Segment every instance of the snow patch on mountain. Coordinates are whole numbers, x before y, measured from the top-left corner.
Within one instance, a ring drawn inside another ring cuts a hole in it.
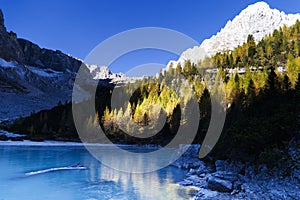
[[[16,62],[12,61],[9,61],[9,62],[1,58],[0,59],[0,67],[5,68],[13,68],[17,67],[17,66]]]
[[[35,67],[27,66],[26,66],[30,71],[38,75],[38,76],[49,77],[57,77],[62,75],[63,73],[64,72],[60,72],[50,69],[51,68],[43,69]]]
[[[55,106],[59,102],[70,101],[73,87],[73,81],[76,75],[72,72],[70,73],[66,71],[64,72],[56,71],[49,68],[41,68],[30,66],[20,64],[14,61],[6,61],[0,58],[0,100],[1,104],[0,109],[0,120],[9,119],[13,119],[17,116],[27,116],[33,111],[38,111],[44,109],[49,109]]]

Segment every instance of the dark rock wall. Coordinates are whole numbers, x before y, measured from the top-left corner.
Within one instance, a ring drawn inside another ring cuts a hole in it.
[[[61,52],[57,50],[55,51],[47,49],[41,48],[37,45],[27,40],[18,38],[16,34],[12,32],[7,32],[6,28],[4,24],[4,18],[2,12],[0,8],[0,57],[8,61],[15,61],[20,64],[32,66],[42,68],[50,68],[57,71],[64,71],[67,69],[74,72],[77,72],[82,63],[82,62]]]

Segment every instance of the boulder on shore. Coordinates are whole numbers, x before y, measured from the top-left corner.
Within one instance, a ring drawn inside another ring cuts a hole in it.
[[[232,182],[227,180],[223,180],[219,178],[212,176],[208,178],[207,183],[207,187],[211,190],[221,192],[232,192],[233,188],[233,186]]]

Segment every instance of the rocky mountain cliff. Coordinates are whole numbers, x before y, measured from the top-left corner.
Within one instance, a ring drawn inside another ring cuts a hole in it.
[[[300,20],[300,14],[286,14],[276,9],[271,9],[267,3],[263,2],[257,2],[257,3],[250,5],[246,8],[238,15],[232,20],[228,21],[224,28],[221,29],[217,34],[213,36],[209,39],[204,40],[200,46],[189,49],[183,52],[179,60],[183,62],[184,60],[189,59],[196,64],[204,55],[212,56],[218,52],[222,52],[226,50],[232,50],[246,41],[249,34],[253,35],[255,40],[258,41],[264,37],[272,33],[276,29],[278,29],[284,25],[290,26],[295,24],[296,20]],[[206,54],[203,54],[205,50]]]
[[[11,31],[7,32],[4,22],[3,14],[0,8],[0,120],[9,119],[28,115],[32,112],[44,109],[49,109],[61,102],[70,101],[72,97],[73,86],[77,71],[82,64],[85,70],[87,75],[90,79],[87,84],[95,84],[99,83],[108,86],[110,81],[123,81],[127,78],[121,74],[115,74],[107,68],[93,65],[85,65],[82,61],[65,54],[58,50],[55,51],[43,48],[25,39],[18,38],[16,34]],[[83,91],[83,88],[76,88],[79,89]],[[96,81],[90,81],[96,78]],[[83,93],[87,95],[88,93]]]
[[[7,32],[6,28],[4,25],[4,19],[2,11],[0,9],[0,58],[1,58],[7,61],[15,61],[20,64],[25,65],[41,68],[49,68],[58,71],[66,71],[67,69],[73,72],[77,71],[82,63],[80,60],[76,59],[65,54],[58,50],[55,51],[47,49],[41,48],[37,45],[27,40],[18,38],[16,34],[13,31]]]

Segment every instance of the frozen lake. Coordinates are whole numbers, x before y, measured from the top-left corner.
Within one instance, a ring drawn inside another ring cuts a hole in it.
[[[121,172],[110,168],[102,164],[97,160],[82,146],[42,146],[0,145],[0,200],[25,199],[23,200],[48,199],[76,200],[121,199],[136,200],[140,199],[145,200],[156,199],[191,199],[192,190],[178,186],[176,183],[184,179],[184,173],[182,170],[169,166],[154,172],[141,174]],[[113,159],[117,159],[114,147],[102,146],[104,147],[97,147],[99,152],[103,152],[104,155]],[[143,152],[146,150],[141,147],[123,147],[135,152]],[[86,167],[73,168],[68,166],[76,164],[77,162]],[[150,164],[146,161],[138,164],[146,167]],[[151,164],[155,164],[155,159]]]

